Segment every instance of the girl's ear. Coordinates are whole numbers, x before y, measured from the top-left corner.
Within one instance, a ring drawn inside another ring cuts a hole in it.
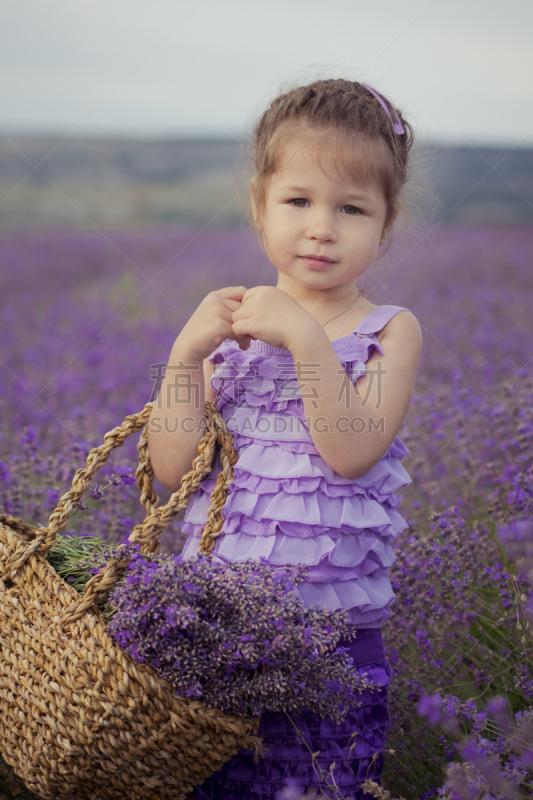
[[[396,209],[390,222],[388,226],[383,228],[379,243],[380,247],[386,239],[390,231],[399,212],[399,208]]]

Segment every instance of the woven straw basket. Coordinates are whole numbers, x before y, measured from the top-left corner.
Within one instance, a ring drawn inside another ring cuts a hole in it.
[[[104,435],[104,444],[89,451],[86,467],[77,470],[70,488],[50,517],[48,527],[34,527],[8,515],[0,515],[0,752],[28,788],[44,798],[101,799],[138,798],[181,800],[242,748],[254,749],[256,762],[264,752],[261,738],[257,736],[259,717],[229,716],[196,700],[177,696],[170,682],[160,679],[148,665],[135,662],[106,632],[106,624],[95,601],[110,590],[126,567],[129,560],[114,558],[87,583],[83,597],[57,574],[45,557],[99,468],[105,464],[111,450],[121,446],[126,438],[144,427],[138,447],[139,461],[136,477],[147,518],[130,533],[129,542],[140,542],[142,554],[159,553],[159,538],[166,525],[189,504],[189,497],[211,471],[218,443],[222,469],[215,486],[199,551],[210,554],[223,523],[221,513],[237,459],[232,438],[214,404],[205,402],[206,428],[191,470],[165,506],[158,508],[147,444],[147,424],[154,403],[148,403],[140,413],[127,416],[123,424]]]

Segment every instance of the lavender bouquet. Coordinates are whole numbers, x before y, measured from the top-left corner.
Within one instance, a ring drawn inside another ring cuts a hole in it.
[[[179,555],[148,563],[138,551],[132,557],[121,582],[108,597],[113,612],[107,631],[136,661],[148,664],[160,677],[169,681],[178,695],[199,699],[209,707],[217,707],[224,713],[247,716],[259,715],[265,711],[300,711],[304,708],[339,721],[345,718],[348,708],[358,706],[358,693],[375,686],[350,665],[354,662],[336,645],[341,637],[353,638],[345,622],[346,611],[330,611],[304,607],[293,589],[304,577],[303,566],[276,568],[256,560],[219,566],[204,554],[184,561]]]

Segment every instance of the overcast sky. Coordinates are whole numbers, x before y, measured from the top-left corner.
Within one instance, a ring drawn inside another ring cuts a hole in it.
[[[531,147],[533,143],[533,108],[531,84],[533,73],[533,0],[267,0],[25,0],[18,0],[3,5],[0,39],[1,84],[0,89],[1,131],[80,135],[175,136],[239,136],[287,82],[306,83],[318,77],[344,77],[365,82],[390,97],[414,125],[421,139],[437,143]]]

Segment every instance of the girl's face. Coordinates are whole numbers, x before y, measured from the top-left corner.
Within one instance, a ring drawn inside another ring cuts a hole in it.
[[[327,155],[322,157],[323,172],[309,147],[293,146],[282,155],[277,172],[270,178],[262,221],[256,218],[263,235],[265,249],[269,258],[278,271],[278,287],[293,295],[308,296],[350,284],[350,288],[355,288],[355,280],[369,268],[386,233],[383,228],[387,209],[383,192],[379,186],[373,184],[366,189],[349,177],[340,178]],[[329,261],[314,260],[308,256],[325,256]]]

